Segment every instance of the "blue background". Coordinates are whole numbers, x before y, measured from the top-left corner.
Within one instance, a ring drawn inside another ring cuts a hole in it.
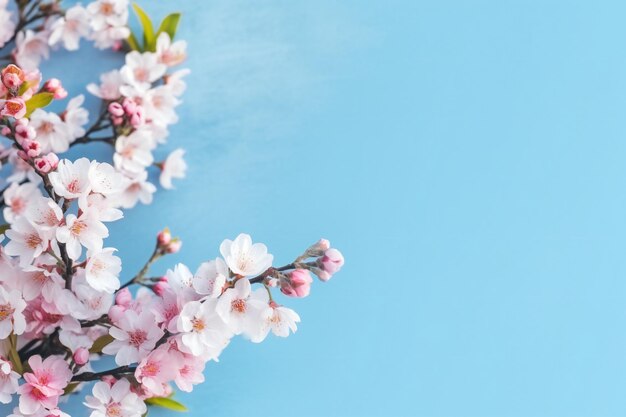
[[[298,334],[286,340],[273,338],[258,346],[238,339],[223,353],[220,363],[207,365],[206,382],[190,394],[177,395],[198,416],[626,416],[626,294],[624,243],[626,232],[626,130],[624,112],[626,105],[626,6],[620,1],[342,1],[168,1],[141,2],[155,18],[177,9],[185,14],[179,37],[189,40],[190,87],[180,108],[181,122],[172,128],[168,149],[187,148],[188,179],[176,183],[176,191],[159,193],[154,204],[129,211],[123,221],[113,225],[109,243],[120,250],[127,277],[137,271],[150,252],[155,232],[166,225],[184,240],[183,252],[156,264],[156,273],[181,260],[194,269],[201,262],[217,255],[220,241],[244,232],[267,244],[279,263],[288,263],[314,240],[325,236],[346,255],[346,268],[326,284],[316,283],[308,299],[284,301],[303,316]],[[45,65],[45,76],[63,77],[71,94],[77,94],[103,70],[120,66],[120,56],[87,50],[77,54],[57,53],[64,58]],[[104,146],[80,149],[105,160],[111,154]]]

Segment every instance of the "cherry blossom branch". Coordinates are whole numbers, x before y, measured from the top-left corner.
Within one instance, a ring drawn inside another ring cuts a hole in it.
[[[130,286],[134,284],[141,283],[143,279],[148,272],[152,264],[158,259],[165,254],[162,247],[157,244],[151,256],[139,272],[129,281],[121,286],[118,291]]]
[[[122,366],[120,367],[96,373],[92,372],[87,372],[72,376],[71,382],[87,382],[91,381],[100,380],[102,377],[109,376],[119,377],[125,374],[134,374],[136,367],[126,366]]]

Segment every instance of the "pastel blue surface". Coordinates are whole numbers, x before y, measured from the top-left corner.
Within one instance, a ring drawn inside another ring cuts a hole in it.
[[[189,40],[191,74],[179,124],[172,128],[168,148],[186,147],[190,174],[171,192],[159,192],[153,205],[135,208],[111,228],[110,244],[120,250],[127,276],[138,269],[149,253],[155,231],[167,225],[184,240],[183,252],[156,264],[160,273],[177,260],[192,266],[217,255],[220,241],[244,231],[268,245],[279,263],[287,263],[317,237],[325,237],[344,252],[347,262],[343,271],[326,284],[316,283],[309,299],[283,301],[303,316],[298,333],[286,340],[273,338],[258,346],[238,339],[206,371],[206,384],[178,397],[191,408],[188,416],[626,416],[626,256],[626,162],[626,8],[623,2],[543,1],[328,1],[177,1],[141,2],[156,17],[176,8],[185,13],[180,37]],[[119,56],[86,50],[45,66],[47,76],[61,76],[75,95],[102,70],[119,66]],[[87,150],[103,158],[109,154],[104,146]],[[171,414],[154,410],[154,417]]]

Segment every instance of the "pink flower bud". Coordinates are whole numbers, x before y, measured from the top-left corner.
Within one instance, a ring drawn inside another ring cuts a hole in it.
[[[166,228],[160,232],[157,236],[157,241],[159,246],[164,246],[168,245],[171,241],[172,239],[171,234],[168,228]]]
[[[56,169],[59,163],[59,159],[57,155],[55,153],[51,152],[47,154],[44,157],[48,162],[54,171],[55,168]]]
[[[24,80],[24,72],[18,67],[12,64],[3,69],[1,73],[1,78],[3,85],[7,88],[11,90],[16,90],[21,85]]]
[[[17,152],[17,156],[23,160],[28,161],[30,159],[25,151],[19,150]]]
[[[129,289],[127,288],[123,288],[117,292],[115,299],[116,305],[119,305],[125,307],[129,307],[132,301],[132,294],[131,294]]]
[[[123,103],[122,101],[122,106],[124,110],[128,116],[132,116],[136,111],[137,107],[137,105],[132,99],[128,98],[124,98]]]
[[[23,139],[21,143],[21,145],[29,158],[34,158],[40,155],[41,151],[41,147],[39,142],[28,139]]]
[[[89,352],[86,348],[82,347],[80,347],[75,351],[73,355],[73,359],[76,364],[80,366],[85,365],[89,360]]]
[[[116,117],[120,117],[124,116],[125,112],[124,109],[120,103],[116,102],[111,102],[108,107],[108,111],[111,115]]]
[[[144,124],[145,120],[143,109],[141,106],[137,106],[136,111],[130,117],[130,122],[132,126],[136,128]]]
[[[6,116],[13,117],[17,119],[21,119],[26,113],[26,106],[24,100],[18,97],[19,98],[14,98],[10,99],[5,102],[3,107],[0,111],[0,116]]]
[[[166,249],[166,253],[171,254],[173,254],[179,252],[182,246],[182,242],[179,238],[175,238],[167,245]]]
[[[54,99],[60,100],[65,98],[68,96],[68,92],[63,88],[58,88],[54,93]]]
[[[281,292],[290,297],[304,297],[309,296],[311,284],[313,280],[308,270],[302,269],[297,269],[290,273],[289,278],[281,280]]]
[[[59,158],[56,154],[51,152],[44,156],[40,158],[36,158],[34,161],[35,167],[39,172],[46,174],[57,168],[59,162]]]
[[[168,283],[163,281],[159,281],[152,287],[152,291],[159,296],[162,296],[167,288],[169,288],[169,284]]]
[[[108,316],[109,318],[112,323],[117,323],[123,320],[124,321],[126,308],[120,305],[114,305],[109,309]]]
[[[339,250],[331,248],[326,251],[324,255],[321,259],[321,266],[324,271],[331,275],[334,274],[340,270],[344,263],[344,257]]]
[[[7,136],[11,134],[11,129],[9,127],[5,126],[0,130],[0,134],[4,135],[2,136]]]
[[[329,280],[331,277],[331,275],[325,271],[319,268],[318,268],[315,267],[310,270],[316,275],[317,275],[320,280],[325,282]]]
[[[117,40],[113,42],[112,49],[114,52],[118,52],[122,50],[123,49],[123,45],[122,41]]]
[[[61,81],[55,78],[53,78],[44,83],[43,90],[54,94],[54,99],[62,99],[67,97],[68,93],[63,87]]]
[[[123,124],[124,120],[124,118],[122,117],[114,117],[116,116],[112,117],[112,122],[114,126],[119,126]]]
[[[22,145],[22,141],[27,139],[31,140],[35,139],[36,135],[36,130],[28,124],[28,119],[21,119],[16,122],[14,130],[15,130],[15,136],[17,141]]]
[[[44,85],[43,89],[49,92],[54,92],[58,89],[63,87],[60,80],[55,78],[50,78]]]

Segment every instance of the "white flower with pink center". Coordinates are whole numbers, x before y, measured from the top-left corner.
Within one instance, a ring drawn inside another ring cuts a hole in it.
[[[100,86],[93,83],[87,85],[87,90],[93,95],[106,100],[115,100],[121,97],[120,88],[124,83],[120,73],[117,69],[109,72],[105,73],[100,76]]]
[[[117,249],[112,248],[107,248],[89,255],[85,268],[86,274],[86,280],[93,289],[111,294],[120,287],[119,275],[121,271],[121,259],[113,254]]]
[[[0,403],[9,404],[12,400],[12,396],[17,392],[18,388],[18,381],[20,376],[17,372],[13,371],[12,365],[9,361],[2,357],[0,357]]]
[[[101,251],[104,238],[108,237],[108,230],[104,224],[97,218],[93,212],[84,212],[78,217],[73,214],[68,214],[66,218],[66,224],[58,228],[56,232],[56,238],[61,243],[65,243],[67,248],[67,254],[71,259],[76,260],[81,256],[83,246],[92,251]]]
[[[55,21],[51,26],[51,32],[49,38],[49,45],[54,46],[59,44],[63,44],[64,48],[71,51],[79,50],[79,43],[81,38],[87,37],[90,31],[89,16],[86,10],[80,4],[67,9],[64,16]]]
[[[145,111],[146,119],[155,123],[165,126],[176,123],[178,120],[178,116],[175,111],[175,109],[181,102],[172,92],[169,85],[161,85],[147,91],[144,96],[143,105]]]
[[[23,312],[26,307],[26,303],[23,299],[20,291],[16,290],[7,291],[4,287],[0,286],[0,339],[6,339],[12,332],[17,335],[24,333],[26,326],[25,316],[24,316]]]
[[[91,191],[106,196],[110,196],[121,192],[128,186],[129,181],[125,176],[121,174],[111,165],[107,163],[101,163],[94,161],[91,165],[88,174],[89,181],[91,185]]]
[[[211,261],[202,263],[196,272],[193,278],[193,287],[199,294],[204,295],[210,298],[216,298],[221,295],[227,280],[229,274],[228,267],[222,258],[217,258]]]
[[[28,206],[24,215],[29,221],[38,227],[48,230],[58,227],[63,217],[63,212],[56,202],[50,198],[41,196],[37,196],[32,198],[32,199]]]
[[[187,55],[186,51],[187,47],[187,42],[183,40],[172,42],[172,41],[168,33],[163,32],[157,37],[156,52],[159,62],[169,67],[175,66],[181,64],[186,59]]]
[[[126,379],[120,379],[111,386],[106,382],[100,381],[95,384],[92,391],[93,396],[87,396],[84,404],[95,411],[91,412],[90,417],[140,417],[148,410],[144,402],[138,395],[131,391],[130,382]]]
[[[28,414],[32,414],[43,408],[51,409],[56,408],[60,396],[72,378],[72,373],[66,361],[60,356],[50,356],[43,360],[38,354],[32,357],[27,361],[32,371],[24,373],[25,384],[18,388],[18,392],[20,395],[19,408],[22,413]]]
[[[167,396],[167,383],[174,380],[177,376],[178,370],[182,363],[182,355],[174,353],[170,353],[165,345],[163,345],[152,352],[144,359],[140,362],[134,374],[137,380],[147,392],[153,396]]]
[[[137,51],[131,51],[126,56],[126,65],[120,71],[122,77],[126,83],[139,89],[144,91],[149,89],[152,83],[164,76],[167,70],[166,66],[158,61],[158,57],[155,53],[147,52],[141,53]]]
[[[127,136],[119,136],[115,145],[114,163],[116,168],[133,176],[140,173],[153,163],[154,159],[151,151],[155,147],[151,139],[145,130],[137,130]]]
[[[123,319],[117,322],[116,326],[109,328],[109,333],[116,340],[104,347],[103,352],[108,355],[115,355],[116,363],[121,366],[139,362],[143,358],[153,350],[158,340],[162,337],[164,333],[157,325],[154,315],[150,311],[145,311],[139,314],[132,310],[128,309],[124,313]]]
[[[255,297],[251,297],[252,292],[250,282],[246,279],[239,279],[235,284],[234,288],[227,289],[222,296],[217,299],[216,312],[235,334],[245,333],[246,335],[255,334],[263,321],[261,314],[267,304],[267,292],[263,287],[255,291]]]
[[[114,46],[116,42],[123,40],[129,37],[130,31],[127,26],[128,14],[128,0],[97,0],[87,5],[87,10],[90,15],[90,23],[92,31],[91,37],[95,42],[95,46],[101,49],[108,48]]]
[[[264,340],[270,331],[275,335],[281,337],[288,337],[290,333],[295,333],[297,330],[297,325],[300,321],[299,315],[293,310],[283,306],[281,306],[272,301],[267,306],[266,310],[261,313],[261,315],[264,319],[256,334],[250,338],[252,341],[258,343]]]
[[[4,219],[9,223],[14,222],[16,218],[24,214],[26,210],[36,196],[42,196],[37,184],[27,183],[20,185],[16,183],[13,183],[3,192],[5,207],[3,211]]]
[[[220,251],[228,266],[233,273],[242,276],[247,276],[256,275],[262,273],[272,265],[273,256],[267,253],[267,248],[264,244],[258,243],[252,244],[251,237],[247,234],[240,234],[234,241],[228,240],[224,240],[220,247]]]
[[[155,185],[148,181],[148,172],[144,170],[137,175],[133,175],[130,179],[130,184],[123,192],[116,196],[116,200],[122,208],[132,208],[139,202],[146,204],[150,204],[153,199],[153,195],[157,189]]]
[[[36,109],[30,117],[30,126],[34,128],[37,133],[36,140],[40,143],[42,153],[46,153],[51,151],[57,153],[65,152],[69,149],[70,141],[70,132],[67,125],[63,121],[56,113],[45,111],[41,109]]]
[[[32,266],[28,268],[25,268],[20,281],[21,285],[22,294],[25,300],[30,301],[40,295],[42,296],[47,300],[51,300],[53,296],[55,288],[64,286],[64,279],[55,271],[50,271],[49,269],[42,267]]]
[[[20,265],[24,267],[30,265],[33,260],[44,252],[48,247],[51,237],[51,232],[35,226],[25,218],[22,217],[17,219],[5,233],[9,240],[5,246],[4,251],[7,255],[19,257]]]
[[[14,56],[15,60],[20,67],[25,70],[30,71],[36,70],[43,58],[47,59],[49,56],[49,48],[47,35],[46,31],[35,32],[29,29],[28,30],[18,32],[16,39],[16,48],[14,52]]]
[[[187,166],[183,158],[185,151],[182,149],[175,149],[166,159],[163,163],[159,180],[161,184],[165,189],[169,189],[173,188],[172,182],[172,178],[177,178],[181,179],[185,177]]]
[[[182,362],[179,366],[175,381],[176,384],[179,389],[186,392],[191,392],[193,389],[193,385],[202,383],[205,379],[203,373],[206,362],[201,357],[197,357],[189,354],[182,353]]]
[[[193,301],[186,304],[183,308],[178,319],[178,329],[181,335],[179,347],[181,351],[189,353],[195,356],[199,356],[217,358],[221,352],[228,344],[232,334],[224,322],[216,312],[216,299],[208,299],[203,302],[197,301]]]
[[[11,38],[14,34],[16,25],[13,13],[7,9],[8,0],[0,0],[0,48],[4,46]]]
[[[62,116],[72,141],[77,138],[82,137],[86,132],[84,127],[89,120],[89,113],[86,109],[82,107],[85,99],[84,95],[81,94],[73,98],[69,101],[65,111]]]
[[[89,193],[91,189],[91,185],[89,179],[89,173],[91,162],[86,158],[81,158],[73,162],[66,159],[60,161],[56,171],[49,174],[49,178],[56,194],[69,199],[76,199]]]

